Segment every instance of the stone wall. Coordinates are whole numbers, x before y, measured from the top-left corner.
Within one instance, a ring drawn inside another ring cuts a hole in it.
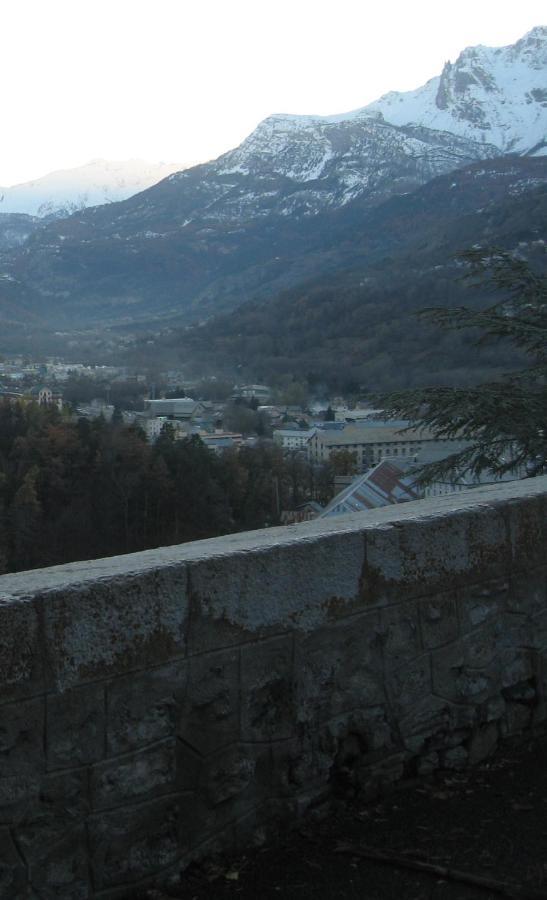
[[[545,719],[547,632],[547,477],[325,521],[233,536],[126,556],[0,577],[0,898],[110,898],[130,896],[136,886],[176,871],[192,858],[215,850],[249,844],[333,797],[370,796],[401,777],[475,763],[493,750],[499,738]]]

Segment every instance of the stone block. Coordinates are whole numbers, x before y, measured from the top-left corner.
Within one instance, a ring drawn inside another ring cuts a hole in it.
[[[511,577],[508,601],[508,609],[514,612],[529,615],[540,615],[545,611],[547,603],[547,569],[543,566],[537,569],[520,572],[515,572]]]
[[[506,706],[504,697],[500,693],[488,699],[479,711],[479,719],[485,722],[496,722],[502,718],[505,714],[505,706]]]
[[[546,607],[541,611],[534,614],[530,617],[526,617],[527,627],[522,629],[523,635],[522,639],[514,642],[521,646],[531,646],[541,653],[547,653],[547,599],[546,601]]]
[[[440,593],[423,601],[419,604],[422,638],[425,649],[432,649],[443,645],[457,638],[459,634],[458,599],[458,594],[453,591]]]
[[[486,668],[493,674],[499,670],[501,664],[500,660],[505,647],[506,637],[503,625],[503,619],[496,619],[488,622],[473,631],[463,635],[461,641],[466,666],[473,668]]]
[[[283,637],[246,645],[241,650],[241,740],[246,741],[262,741],[286,739],[293,735],[295,724],[295,710],[293,668],[293,644],[292,637]]]
[[[105,690],[103,685],[89,685],[60,694],[49,695],[47,699],[47,737],[46,744],[48,769],[73,767],[97,761],[103,757],[105,744],[105,705],[104,698]]]
[[[12,700],[26,698],[41,693],[45,690],[43,650],[44,642],[39,620],[39,601],[27,599],[16,602],[4,602],[0,600],[0,704]]]
[[[510,690],[515,687],[522,685],[524,681],[530,689],[530,683],[534,676],[535,670],[533,652],[526,650],[516,648],[502,651],[500,658],[501,680],[501,687],[506,690]]]
[[[89,868],[85,828],[81,825],[77,825],[54,846],[47,849],[43,849],[29,869],[31,882],[39,897],[45,900],[89,900]]]
[[[454,770],[462,770],[468,765],[468,751],[462,746],[457,746],[448,750],[442,754],[442,766],[447,769]]]
[[[89,823],[91,852],[91,863],[95,887],[98,891],[117,886],[137,882],[171,866],[184,856],[190,845],[190,833],[195,827],[196,798],[191,794],[183,794],[159,799],[102,813],[91,818]]]
[[[278,840],[286,834],[286,829],[296,821],[298,815],[296,807],[296,801],[286,798],[268,800],[235,822],[235,847],[242,851],[248,851],[250,847],[261,847],[267,842]],[[309,810],[309,803],[306,810]]]
[[[1,709],[0,722],[0,822],[9,821],[16,813],[19,807],[38,793],[45,769],[44,736],[45,698],[5,704]]]
[[[421,753],[424,747],[434,738],[439,737],[443,740],[445,735],[450,729],[450,710],[447,702],[439,698],[426,695],[421,702],[416,703],[408,711],[404,711],[398,723],[398,727],[406,749],[413,754]]]
[[[227,803],[234,807],[254,805],[269,794],[271,778],[271,757],[269,747],[262,745],[249,745],[237,744],[208,757],[203,764],[200,780],[200,793],[210,808]]]
[[[346,622],[319,629],[308,635],[295,635],[295,671],[297,698],[297,720],[301,722],[322,723],[342,713],[383,704],[385,700],[383,677],[382,642],[383,637],[378,612],[353,617]]]
[[[183,659],[145,672],[120,677],[107,685],[107,754],[119,754],[140,748],[175,735],[181,707],[187,685],[187,663]]]
[[[366,536],[366,563],[363,580],[364,594],[368,601],[378,603],[395,603],[403,599],[422,596],[444,591],[448,583],[454,588],[483,579],[496,578],[508,572],[510,552],[503,516],[496,509],[470,505],[469,508],[446,510],[450,514],[432,514],[414,518],[404,516],[397,524],[370,529]]]
[[[505,506],[505,515],[508,522],[513,566],[526,573],[538,566],[545,566],[545,549],[547,545],[547,499],[544,494],[517,499],[509,499]]]
[[[175,739],[169,739],[153,747],[97,764],[91,768],[91,802],[94,809],[111,809],[133,801],[140,801],[177,791],[177,776]]]
[[[15,832],[18,844],[25,859],[29,866],[39,868],[40,863],[57,845],[65,840],[82,824],[89,812],[88,779],[86,768],[47,775],[40,786],[40,791],[21,808],[15,820]]]
[[[495,722],[485,724],[481,727],[473,734],[468,746],[469,762],[470,765],[475,765],[481,762],[492,754],[497,747],[498,739],[498,728]]]
[[[188,606],[186,592],[186,571],[180,567],[143,573],[139,575],[100,580],[48,595],[45,610],[47,654],[47,677],[53,689],[63,691],[76,685],[166,662],[185,653]]]
[[[192,611],[190,625],[190,652],[197,653],[277,634],[291,627],[308,631],[358,609],[361,604],[359,588],[364,559],[364,540],[361,533],[349,529],[347,533],[318,535],[312,540],[292,540],[268,545],[255,550],[250,543],[247,550],[194,562],[191,568]],[[266,540],[260,534],[256,541]]]
[[[480,704],[497,692],[499,681],[500,658],[499,641],[501,634],[496,623],[490,627],[486,626],[432,653],[433,690],[436,695],[456,703]]]
[[[532,710],[530,706],[517,702],[507,702],[505,717],[501,724],[502,733],[505,732],[510,735],[519,733],[529,727],[532,717]]]
[[[26,887],[28,883],[26,867],[18,853],[8,828],[0,828],[0,897],[9,900],[25,896]]]
[[[380,626],[386,671],[398,667],[403,663],[419,657],[422,649],[418,605],[412,601],[395,606],[380,610]]]
[[[329,783],[330,774],[338,746],[338,737],[328,733],[330,722],[320,734],[315,731],[291,740],[273,743],[271,748],[272,758],[271,794],[278,797],[289,798],[301,793],[307,796],[318,789],[324,789]],[[348,726],[347,719],[344,724]]]
[[[238,740],[240,727],[239,684],[239,650],[227,649],[191,659],[187,692],[180,716],[178,734],[187,744],[199,752],[205,754]]]
[[[396,717],[406,712],[414,705],[422,702],[431,696],[432,689],[431,672],[431,662],[429,654],[425,654],[413,661],[404,665],[397,670],[388,674],[386,678],[386,684]]]
[[[487,622],[495,619],[501,615],[507,606],[509,595],[509,579],[496,579],[489,582],[466,586],[460,591],[459,604],[461,612],[462,629],[464,633],[471,631]]]

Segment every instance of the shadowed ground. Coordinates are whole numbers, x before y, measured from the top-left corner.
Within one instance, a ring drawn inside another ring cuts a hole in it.
[[[150,900],[163,900],[172,897],[194,900],[209,898],[251,900],[266,898],[349,898],[368,900],[485,900],[502,896],[547,898],[547,735],[543,733],[527,740],[508,742],[487,762],[469,772],[449,772],[399,788],[381,802],[356,806],[352,810],[333,814],[327,822],[314,825],[309,823],[274,846],[264,846],[237,858],[222,858],[187,870],[178,886],[139,895]],[[359,856],[362,847],[451,869],[505,884],[507,892],[469,885],[451,877],[410,870],[395,862],[382,863]]]

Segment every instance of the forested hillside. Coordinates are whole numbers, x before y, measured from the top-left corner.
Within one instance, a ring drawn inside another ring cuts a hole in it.
[[[98,421],[69,420],[54,409],[0,401],[0,573],[135,551],[278,523],[280,508],[295,504],[321,488],[316,474],[301,460],[284,458],[279,448],[269,445],[241,449],[238,453],[226,452],[220,460],[196,437],[175,441],[168,429],[152,447],[139,429]]]
[[[546,160],[512,159],[506,158],[467,168],[437,179],[409,195],[394,199],[362,217],[357,209],[348,210],[335,221],[331,233],[333,271],[302,281],[299,285],[272,298],[245,303],[231,313],[215,317],[201,327],[167,332],[157,338],[151,349],[156,356],[164,354],[207,371],[224,371],[244,379],[273,380],[288,372],[311,383],[344,389],[359,384],[372,391],[427,384],[467,384],[499,375],[519,359],[500,357],[497,347],[476,350],[469,340],[455,334],[440,334],[417,318],[416,313],[428,306],[480,305],[490,301],[484,291],[470,290],[464,279],[466,268],[457,255],[473,245],[495,245],[530,259],[539,270],[545,265],[545,225],[547,214]],[[136,348],[135,358],[146,358],[147,346],[144,341]]]

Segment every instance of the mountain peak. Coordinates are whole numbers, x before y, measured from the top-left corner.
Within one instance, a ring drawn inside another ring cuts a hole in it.
[[[404,93],[390,92],[365,109],[381,112],[386,121],[399,126],[416,125],[442,130],[477,141],[494,145],[502,153],[544,153],[547,129],[547,90],[545,86],[545,69],[547,65],[547,26],[536,26],[513,45],[495,48],[480,45],[464,49],[455,61],[446,63],[441,74],[416,90]]]

